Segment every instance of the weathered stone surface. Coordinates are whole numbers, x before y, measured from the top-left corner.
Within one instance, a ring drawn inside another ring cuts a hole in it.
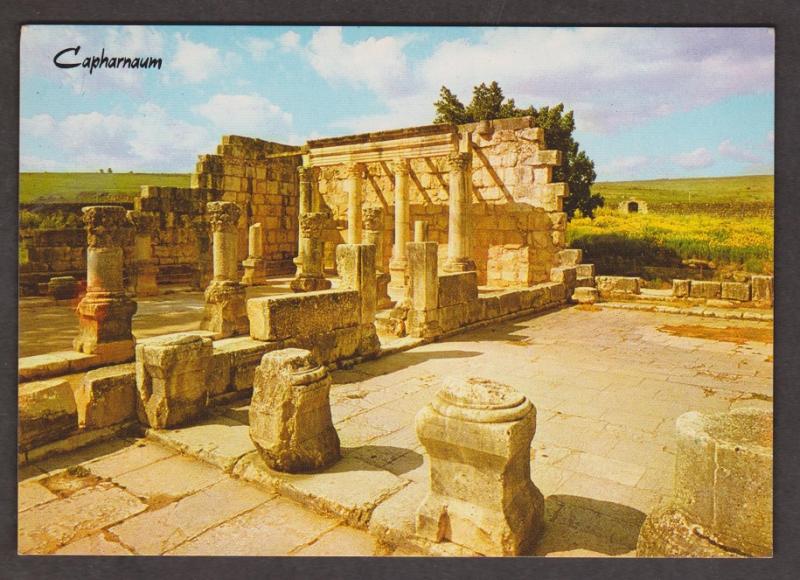
[[[766,306],[772,306],[774,301],[774,280],[773,276],[754,276],[751,278],[752,294],[752,300]]]
[[[597,289],[592,287],[576,287],[572,295],[572,300],[580,304],[593,304],[599,300],[599,293]]]
[[[329,290],[295,295],[281,295],[250,299],[247,303],[247,310],[250,323],[250,336],[255,339],[265,341],[282,340],[294,337],[305,337],[320,333],[331,332],[337,329],[360,325],[360,301],[359,292],[352,290]]]
[[[690,286],[690,297],[695,298],[715,299],[721,297],[721,282],[692,280]]]
[[[284,349],[264,355],[256,372],[254,390],[249,412],[250,435],[265,462],[273,469],[294,473],[321,470],[340,459],[339,439],[331,419],[329,396],[331,380],[325,367],[320,366],[309,351],[300,349]]]
[[[690,292],[690,286],[692,282],[691,280],[686,280],[674,279],[672,287],[672,296],[678,298],[685,298],[689,296]]]
[[[74,393],[77,405],[78,421],[80,427],[89,429],[100,428],[131,420],[136,417],[136,381],[135,368],[133,364],[128,364],[97,369],[88,372]]]
[[[20,450],[27,450],[47,442],[58,439],[77,429],[78,424],[76,403],[69,382],[63,379],[53,379],[36,382],[31,382],[20,385],[18,399],[18,441]]]
[[[677,422],[678,440],[673,498],[668,506],[653,513],[643,527],[639,540],[639,554],[649,556],[668,556],[673,555],[694,556],[721,549],[734,555],[769,556],[772,552],[772,411],[747,407],[712,415],[690,412],[680,416]],[[688,528],[694,530],[694,534],[687,533]]]
[[[741,301],[749,301],[751,288],[749,283],[729,282],[721,282],[721,295],[722,299]]]
[[[640,279],[636,277],[608,276],[596,276],[595,280],[597,288],[601,296],[617,294],[640,294]]]
[[[416,421],[417,434],[429,455],[431,468],[430,491],[417,512],[416,531],[421,536],[435,542],[447,540],[486,555],[516,555],[530,552],[543,526],[544,504],[543,496],[530,479],[530,446],[535,430],[536,410],[525,397],[505,385],[486,380],[470,378],[449,381],[435,399],[418,413]]]
[[[577,278],[593,278],[595,275],[595,268],[594,264],[577,264],[576,267]]]
[[[577,266],[582,262],[582,249],[565,249],[558,252],[559,265],[564,267]]]
[[[77,282],[73,276],[59,276],[50,278],[47,285],[49,295],[56,300],[62,300],[75,298],[78,293],[78,286]]]
[[[428,337],[438,335],[441,331],[437,318],[437,312],[439,295],[438,288],[438,244],[434,242],[407,243],[408,271],[409,280],[408,293],[409,311],[406,325],[408,334],[415,337]]]
[[[203,319],[201,323],[201,329],[213,331],[215,338],[222,338],[249,333],[249,323],[246,305],[246,292],[245,287],[235,281],[223,281],[213,280],[204,293],[205,303]]]
[[[141,405],[138,410],[140,421],[154,428],[170,428],[181,424],[201,414],[206,408],[208,397],[208,387],[206,383],[206,374],[212,358],[212,342],[209,338],[193,335],[179,333],[171,335],[166,335],[137,346],[136,355],[136,377],[137,389]]]
[[[577,282],[577,272],[576,267],[572,266],[563,266],[550,269],[550,281],[563,284],[567,289],[568,296],[576,286]]]
[[[255,371],[265,353],[276,348],[275,343],[267,343],[244,336],[219,340],[214,343],[215,356],[226,352],[230,358],[229,372],[230,382],[229,386],[236,391],[252,389]]]
[[[439,276],[438,283],[438,306],[441,308],[459,304],[464,304],[478,299],[478,293],[477,272],[472,272],[446,273]]]

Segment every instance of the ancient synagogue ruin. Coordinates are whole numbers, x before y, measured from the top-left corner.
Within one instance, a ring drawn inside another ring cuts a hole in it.
[[[85,291],[74,262],[43,286],[58,301],[78,295],[73,348],[19,359],[19,462],[23,465],[133,430],[185,452],[190,447],[170,434],[203,422],[212,407],[248,398],[246,451],[231,458],[213,454],[222,441],[211,442],[199,456],[238,477],[267,487],[391,543],[434,555],[530,555],[543,534],[546,507],[530,448],[537,432],[537,409],[528,397],[506,384],[480,376],[448,379],[409,422],[430,463],[422,492],[386,471],[358,468],[364,463],[343,447],[331,412],[332,372],[474,329],[572,304],[622,299],[632,308],[641,294],[638,278],[599,277],[578,250],[566,248],[565,183],[553,183],[553,170],[563,162],[563,152],[546,148],[543,130],[524,117],[461,125],[436,125],[309,141],[302,148],[238,136],[224,136],[216,154],[200,156],[189,188],[144,187],[130,210],[115,205],[85,207]],[[771,552],[771,438],[764,433],[772,418],[738,413],[709,418],[696,414],[679,420],[678,480],[673,503],[646,521],[639,544],[640,555],[763,555]],[[178,283],[203,292],[203,306],[194,329],[135,339],[132,322],[139,299],[156,296]],[[725,298],[768,308],[772,303],[772,278],[755,277],[745,284],[675,281],[673,297],[705,304],[707,299]],[[752,459],[753,470],[742,468],[744,459],[728,452],[739,444]],[[731,480],[712,480],[712,466],[723,462]],[[744,512],[734,509],[743,495],[759,496]],[[280,291],[248,295],[284,279]],[[702,525],[705,535],[691,537],[688,528]],[[710,513],[708,494],[715,494],[718,511]]]

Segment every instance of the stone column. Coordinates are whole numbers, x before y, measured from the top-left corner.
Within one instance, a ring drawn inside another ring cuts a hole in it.
[[[136,346],[136,381],[138,395],[141,403],[138,407],[139,420],[143,423],[158,429],[175,427],[200,415],[206,409],[208,398],[207,378],[213,352],[212,340],[207,337],[181,333],[154,337]]]
[[[337,269],[341,282],[340,289],[357,290],[360,298],[360,317],[361,335],[359,353],[363,355],[377,352],[380,348],[375,326],[376,299],[375,268],[375,250],[372,244],[340,244],[336,249]]]
[[[391,288],[404,288],[406,284],[406,270],[407,266],[406,245],[408,241],[408,235],[410,215],[409,206],[409,162],[405,158],[394,162],[395,185],[394,190],[395,213],[394,218],[394,239],[393,252],[389,267],[391,279],[390,284]]]
[[[314,203],[313,194],[313,189],[311,180],[312,168],[301,165],[297,167],[299,183],[299,200],[298,215],[301,215],[312,212],[317,211]]]
[[[249,227],[248,234],[248,258],[243,261],[244,271],[241,283],[247,286],[258,285],[262,285],[266,283],[266,262],[263,257],[264,244],[263,239],[264,238],[262,223],[255,223]]]
[[[414,239],[413,241],[418,243],[427,241],[428,233],[428,223],[422,220],[418,220],[414,222]]]
[[[452,154],[449,158],[450,169],[449,180],[449,215],[448,238],[448,256],[443,266],[445,272],[460,272],[476,270],[476,266],[469,256],[470,251],[469,216],[471,201],[471,178],[469,172],[471,154],[467,153]]]
[[[197,290],[204,290],[210,283],[213,275],[212,268],[212,252],[209,231],[209,225],[205,217],[199,217],[192,224],[195,234],[197,242],[197,250],[198,254],[196,267],[192,282],[192,287]]]
[[[329,215],[321,212],[308,212],[300,215],[299,222],[300,235],[299,239],[298,256],[294,259],[297,269],[295,278],[290,284],[291,289],[296,292],[304,292],[331,289],[331,281],[324,277],[323,262],[323,243],[321,239],[323,229]]]
[[[205,309],[201,328],[213,332],[216,339],[249,333],[249,323],[246,311],[246,289],[238,282],[237,261],[237,244],[238,232],[236,227],[241,211],[235,203],[218,201],[207,203],[208,220],[212,230],[213,246],[213,279],[205,292]]]
[[[134,249],[133,272],[131,285],[136,296],[152,296],[158,294],[158,287],[156,278],[158,269],[153,259],[152,240],[152,233],[155,229],[156,223],[155,216],[137,211],[127,211],[127,220],[133,225],[135,234],[134,241],[135,245]]]
[[[249,434],[259,453],[270,468],[280,471],[296,473],[322,470],[341,458],[339,438],[332,421],[329,398],[331,379],[325,366],[321,366],[308,350],[289,348],[268,353],[264,355],[255,373],[252,399],[249,410]]]
[[[362,163],[354,163],[348,166],[347,173],[348,210],[347,214],[348,220],[348,244],[357,244],[361,243],[362,217],[362,183],[365,173],[365,165]]]
[[[520,555],[530,553],[543,527],[544,497],[530,479],[530,446],[536,427],[536,410],[527,398],[506,385],[478,378],[448,380],[429,405],[425,406],[416,416],[416,432],[430,459],[430,490],[416,513],[416,534],[435,542],[450,541],[488,556]]]
[[[441,333],[438,317],[438,244],[435,242],[407,243],[408,269],[408,286],[407,299],[408,309],[406,329],[409,335],[416,337],[432,337]]]
[[[79,334],[73,344],[75,351],[98,355],[108,362],[118,362],[133,359],[135,340],[132,334],[132,318],[138,306],[125,293],[123,283],[123,258],[122,233],[126,225],[126,210],[118,206],[89,206],[83,208],[83,219],[87,233],[87,292],[77,307],[79,319]]]
[[[393,307],[394,303],[388,295],[388,286],[390,279],[389,273],[385,272],[383,266],[383,248],[384,216],[383,209],[379,207],[368,207],[363,209],[363,242],[375,246],[376,285],[377,305],[377,309],[385,309]]]

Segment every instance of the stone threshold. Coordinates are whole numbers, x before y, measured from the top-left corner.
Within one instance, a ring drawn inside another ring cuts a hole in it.
[[[620,302],[611,301],[607,302],[602,301],[597,303],[598,306],[616,309],[632,310],[697,316],[713,318],[728,319],[771,321],[775,320],[773,312],[757,312],[752,310],[738,309],[729,309],[701,307],[694,307],[690,308],[650,303],[642,301]]]

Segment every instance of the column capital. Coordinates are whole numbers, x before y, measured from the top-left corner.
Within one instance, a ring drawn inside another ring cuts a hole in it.
[[[300,237],[312,239],[320,239],[329,214],[322,212],[307,212],[299,216],[299,223]]]
[[[355,162],[347,164],[346,169],[346,173],[347,177],[353,177],[362,179],[366,177],[366,165],[361,162]]]
[[[299,165],[297,168],[298,175],[301,182],[308,182],[312,179],[314,168],[310,166]]]
[[[87,245],[92,248],[105,247],[118,247],[122,245],[121,232],[128,224],[126,218],[126,209],[120,206],[99,205],[82,207],[82,217],[87,234]]]
[[[452,153],[447,157],[448,167],[450,171],[463,171],[467,169],[471,161],[471,153]]]
[[[408,159],[404,158],[399,158],[394,160],[392,164],[392,168],[395,174],[395,175],[400,174],[404,175],[408,175],[410,171],[410,163]]]
[[[132,224],[135,230],[136,234],[151,234],[156,228],[156,219],[154,215],[142,212],[141,211],[129,210],[127,213],[127,219],[130,224]]]
[[[362,219],[362,230],[383,231],[384,219],[384,213],[382,207],[365,207],[362,211],[363,218]]]
[[[212,231],[217,232],[234,232],[242,210],[233,202],[216,201],[207,203],[208,222],[210,223]]]

